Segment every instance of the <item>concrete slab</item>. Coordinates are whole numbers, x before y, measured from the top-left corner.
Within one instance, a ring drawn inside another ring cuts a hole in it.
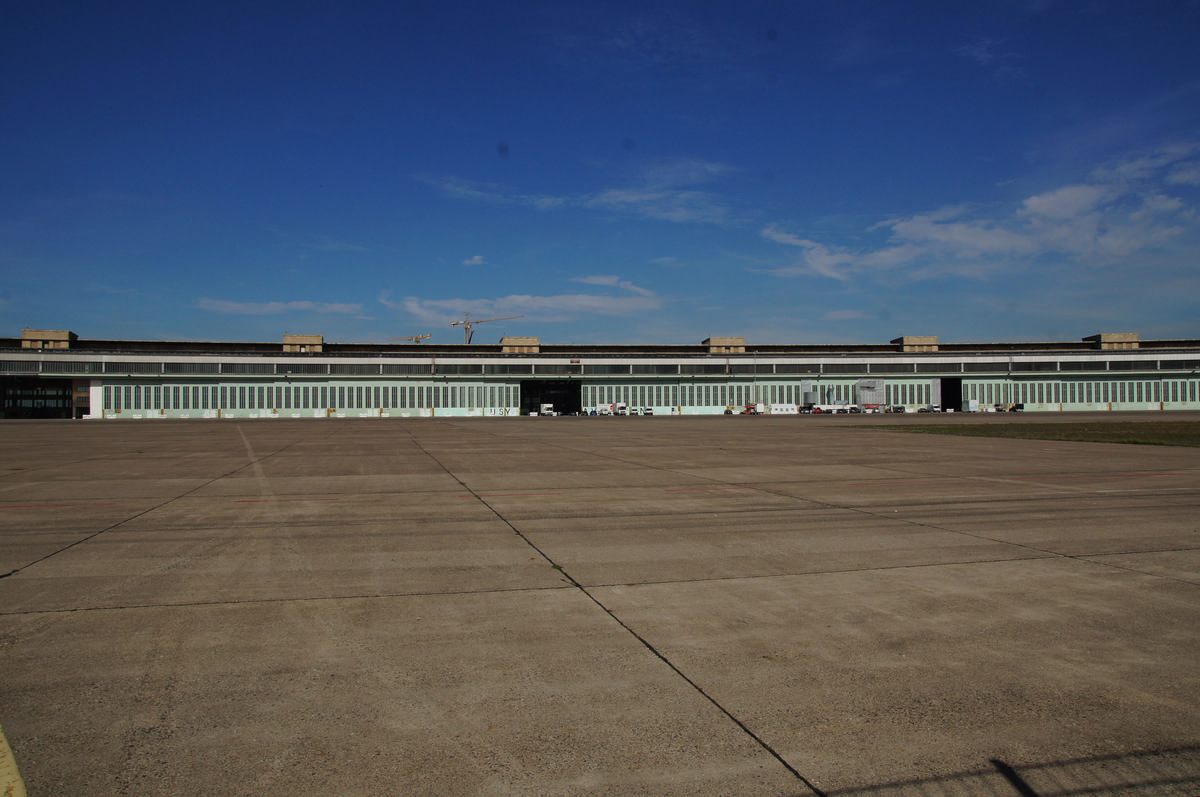
[[[743,719],[822,790],[851,789],[959,770],[967,762],[1064,760],[1195,741],[1200,683],[1194,625],[1180,618],[1200,610],[1200,589],[1142,574],[1075,560],[1032,560],[702,583],[595,588],[596,597],[731,712]]]
[[[327,598],[559,588],[566,581],[498,518],[482,520],[434,522],[410,520],[399,524],[228,527],[113,531],[87,545],[64,552],[19,579],[0,580],[0,604],[8,611],[36,612],[118,607],[302,600]]]
[[[43,479],[35,475],[33,476],[0,480],[0,511],[5,511],[5,504],[42,503],[61,500],[64,490],[69,489],[73,502],[147,498],[154,498],[167,494],[181,494],[201,487],[211,482],[211,479],[106,478],[101,480],[97,478],[72,480],[67,489],[60,481]]]
[[[226,495],[212,498],[199,495],[184,496],[130,520],[121,527],[128,530],[147,529],[210,527],[242,527],[269,524],[305,525],[322,524],[337,526],[344,522],[404,520],[484,520],[494,517],[494,513],[470,494],[462,491],[457,492],[410,492],[395,494],[296,494],[285,491],[274,495],[249,496]]]
[[[1158,550],[1147,553],[1135,553],[1087,557],[1089,560],[1173,579],[1200,584],[1200,551],[1193,548],[1181,550]]]
[[[390,473],[355,475],[303,476],[282,477],[264,472],[256,473],[248,469],[227,478],[208,482],[194,491],[196,497],[261,497],[266,495],[287,496],[314,496],[351,494],[362,495],[383,493],[392,494],[407,492],[427,492],[461,490],[461,486],[454,477],[439,469],[435,472]]]
[[[1200,509],[1193,491],[1192,498],[1185,504],[1168,502],[1162,494],[1132,496],[1090,495],[1077,501],[1070,515],[1062,516],[1063,498],[940,504],[935,506],[917,505],[896,505],[892,515],[907,522],[925,524],[1066,556],[1076,556],[1194,548],[1200,534]]]
[[[808,507],[786,511],[751,511],[716,514],[633,515],[586,519],[565,530],[560,519],[513,521],[521,533],[580,582],[591,585],[689,581],[897,567],[971,561],[1003,560],[1051,555],[1003,543],[839,508]]]
[[[0,720],[32,794],[647,794],[828,795],[1195,794],[1200,783],[1200,451],[1184,449],[894,434],[917,417],[780,418],[492,419],[5,423],[0,453],[0,565],[0,686]]]
[[[6,727],[31,794],[288,795],[318,793],[343,795],[714,794],[779,795],[794,792],[795,780],[773,758],[575,589],[546,592],[221,605],[22,615],[5,621],[4,711],[13,721]]]
[[[126,521],[154,508],[167,499],[155,495],[138,498],[100,497],[88,493],[78,498],[62,498],[70,489],[60,489],[57,498],[25,498],[14,500],[0,501],[0,534],[14,533],[23,534],[40,531],[78,533],[84,534],[101,531]]]

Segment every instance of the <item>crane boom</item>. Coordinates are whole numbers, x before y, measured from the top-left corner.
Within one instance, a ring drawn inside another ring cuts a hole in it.
[[[467,312],[463,321],[455,321],[450,323],[451,326],[464,326],[464,331],[465,343],[470,344],[473,337],[474,325],[482,323],[515,319],[525,317],[522,315],[517,315],[513,316],[496,318],[470,320],[470,312]]]

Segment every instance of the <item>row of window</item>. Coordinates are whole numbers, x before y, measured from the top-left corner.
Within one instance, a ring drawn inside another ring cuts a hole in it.
[[[1200,391],[1200,380],[1133,380],[1129,381],[1084,381],[1020,383],[1012,384],[1002,383],[964,384],[964,398],[979,400],[982,404],[1015,402],[1041,404],[1049,403],[1058,404],[1196,402]]]
[[[811,399],[813,403],[869,403],[861,388],[853,384],[836,384],[820,385],[814,390],[812,382],[807,380],[800,384],[743,383],[725,384],[637,385],[601,385],[584,387],[583,402],[584,407],[606,404],[625,403],[630,406],[678,406],[701,407],[742,406],[753,403],[774,404],[804,404]],[[925,385],[926,396],[930,387]]]
[[[0,360],[0,372],[62,374],[157,374],[363,376],[480,375],[598,376],[645,375],[751,375],[957,373],[1118,371],[1185,371],[1200,368],[1200,360],[1136,360],[1123,358],[1108,360],[1078,360],[922,362],[918,361],[763,363],[738,361],[592,364],[439,362],[413,363],[377,362],[360,363],[284,362],[247,362],[195,361],[173,362],[147,361]]]
[[[516,407],[519,396],[517,387],[510,385],[476,386],[434,385],[430,386],[382,385],[317,386],[285,385],[109,385],[104,387],[104,409],[118,412],[128,410],[206,410],[381,409],[479,407]]]
[[[108,385],[104,387],[104,409],[113,411],[136,410],[238,410],[474,408],[518,407],[520,401],[519,386],[509,385],[142,385]],[[631,406],[739,406],[752,403],[788,404],[817,403],[875,403],[878,399],[887,404],[920,405],[932,403],[931,383],[888,383],[881,392],[871,383],[816,384],[806,381],[796,384],[737,383],[731,384],[588,385],[583,387],[582,405],[625,403]],[[1101,381],[964,383],[962,396],[984,404],[1021,402],[1067,404],[1170,402],[1196,402],[1200,391],[1199,380],[1134,380],[1126,381]]]
[[[741,384],[737,385],[713,384],[687,384],[683,385],[605,385],[584,387],[582,404],[586,407],[622,403],[635,407],[694,406],[717,406],[742,405],[752,403],[797,403],[794,399],[800,396],[799,386]]]

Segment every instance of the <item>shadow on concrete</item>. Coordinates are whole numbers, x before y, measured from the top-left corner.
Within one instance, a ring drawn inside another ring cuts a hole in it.
[[[1168,795],[1191,797],[1200,794],[1200,745],[1036,764],[1013,764],[993,758],[989,767],[976,771],[935,778],[910,780],[842,790],[822,791],[826,797],[881,795],[904,797],[953,797],[971,795],[986,797],[1141,797]]]

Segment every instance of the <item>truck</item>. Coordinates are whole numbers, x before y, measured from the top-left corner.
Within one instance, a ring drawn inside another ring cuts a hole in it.
[[[541,416],[553,416],[557,415],[554,404],[550,403],[542,403],[538,414]]]

